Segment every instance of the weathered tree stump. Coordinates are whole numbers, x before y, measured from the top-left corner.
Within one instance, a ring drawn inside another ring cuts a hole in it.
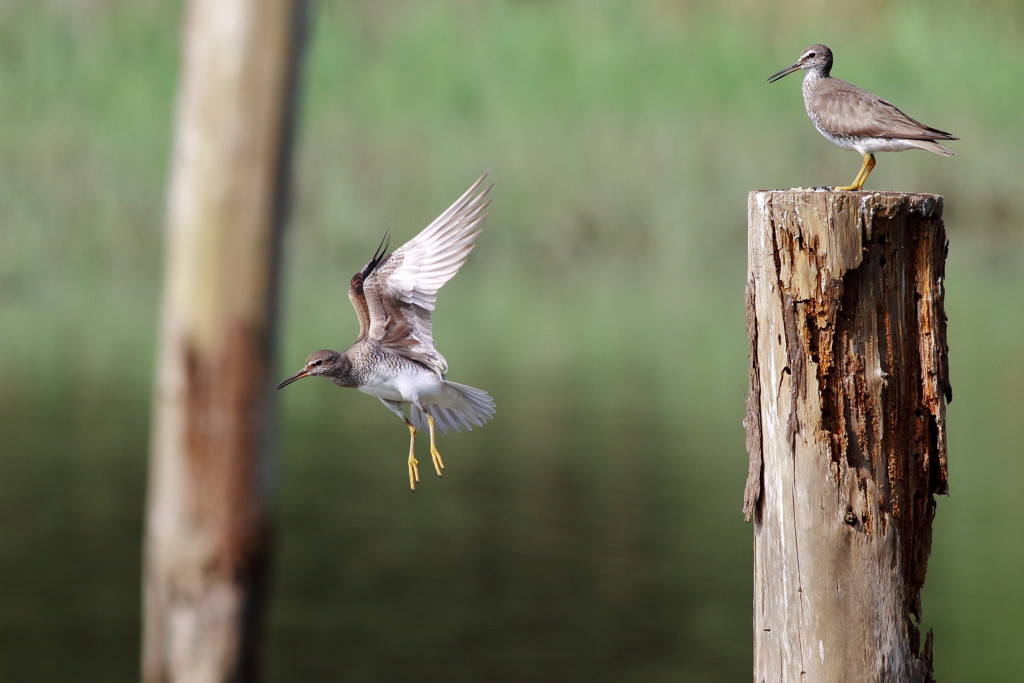
[[[942,198],[936,195],[791,190],[752,192],[749,198],[747,324],[750,341],[750,390],[745,421],[750,465],[743,511],[754,523],[754,633],[756,681],[932,681],[932,640],[930,631],[922,646],[919,628],[921,613],[920,591],[925,580],[937,495],[947,492],[945,402],[950,399],[943,289],[947,243],[942,220]]]
[[[280,240],[287,204],[287,175],[304,7],[303,0],[189,0],[187,8],[168,207],[166,254],[149,483],[144,588],[143,680],[201,682],[256,680],[270,548],[270,495],[272,434],[271,367]]]

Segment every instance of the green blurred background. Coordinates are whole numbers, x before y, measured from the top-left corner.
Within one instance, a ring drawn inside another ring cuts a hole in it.
[[[487,168],[497,186],[486,229],[467,265],[441,294],[435,334],[455,379],[493,393],[499,414],[485,429],[440,438],[448,469],[444,481],[427,477],[414,497],[405,488],[406,429],[374,400],[316,380],[282,392],[276,559],[267,654],[269,680],[620,681],[745,681],[751,672],[751,529],[739,515],[746,463],[742,425],[747,366],[744,314],[746,192],[755,189],[849,183],[861,159],[822,140],[804,115],[797,75],[769,87],[765,80],[815,41],[831,45],[836,75],[879,93],[926,123],[958,134],[954,159],[919,153],[881,155],[867,187],[944,194],[950,246],[946,285],[954,401],[949,408],[950,497],[940,499],[922,622],[934,635],[939,680],[1009,680],[1023,669],[1024,475],[1024,201],[1021,189],[1024,5],[1019,2],[753,2],[586,1],[416,2],[316,2],[312,7],[295,163],[295,205],[287,243],[280,374],[291,374],[313,348],[347,346],[358,329],[344,287],[389,228],[397,245],[429,222]],[[181,3],[144,0],[9,0],[0,4],[0,468],[0,680],[132,680],[138,669],[141,544],[164,205],[179,43]]]

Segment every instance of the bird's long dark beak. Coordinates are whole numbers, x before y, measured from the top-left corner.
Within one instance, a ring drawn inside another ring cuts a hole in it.
[[[279,383],[276,387],[277,391],[288,385],[308,375],[308,369],[304,367],[304,368],[292,376]]]
[[[768,82],[772,83],[795,71],[800,70],[801,66],[798,62],[774,74],[768,78]]]

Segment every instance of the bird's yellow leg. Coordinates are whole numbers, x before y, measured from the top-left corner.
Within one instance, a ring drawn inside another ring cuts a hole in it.
[[[415,457],[414,450],[416,429],[412,424],[407,422],[410,434],[410,447],[408,460],[409,478],[411,490],[415,491],[415,484],[419,481],[418,466],[418,461]]]
[[[861,190],[865,182],[876,163],[875,158],[873,154],[863,154],[863,163],[856,177],[851,185],[847,186],[837,186],[834,190],[845,191],[857,191]]]
[[[444,468],[444,463],[436,446],[435,439],[435,424],[433,418],[428,413],[426,416],[429,429],[430,441],[430,450],[434,465],[438,476],[442,476]]]

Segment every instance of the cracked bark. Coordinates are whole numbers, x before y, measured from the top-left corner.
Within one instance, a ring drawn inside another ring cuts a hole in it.
[[[920,638],[921,590],[925,578],[937,495],[947,492],[945,405],[950,398],[942,282],[947,244],[942,221],[942,198],[932,194],[796,191],[752,192],[748,204],[747,328],[750,341],[750,388],[745,422],[750,463],[743,510],[748,520],[753,519],[755,540],[754,601],[755,681],[932,681],[932,634]]]

